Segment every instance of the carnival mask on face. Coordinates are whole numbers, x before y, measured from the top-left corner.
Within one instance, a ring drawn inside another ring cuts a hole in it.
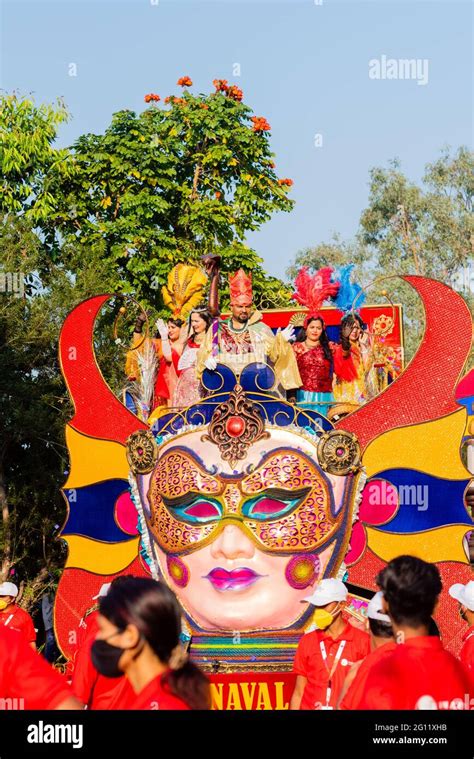
[[[160,547],[167,553],[180,554],[198,550],[215,539],[227,524],[237,524],[261,550],[286,554],[305,551],[314,551],[331,539],[341,523],[342,513],[335,515],[333,499],[329,480],[312,460],[301,452],[282,448],[266,455],[251,473],[223,478],[210,474],[196,456],[186,448],[176,447],[164,454],[152,476],[148,496],[151,509],[150,527]]]

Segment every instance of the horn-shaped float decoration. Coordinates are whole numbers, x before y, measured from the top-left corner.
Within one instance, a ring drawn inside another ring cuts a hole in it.
[[[130,434],[140,429],[148,429],[147,425],[127,409],[116,397],[107,384],[98,366],[93,346],[93,336],[94,326],[99,310],[111,296],[101,295],[89,299],[78,305],[67,317],[61,331],[59,343],[59,353],[60,363],[67,387],[75,408],[75,414],[68,424],[78,431],[91,437],[114,441],[124,445]]]
[[[455,389],[471,347],[472,335],[472,322],[469,309],[462,297],[441,282],[419,276],[402,276],[403,280],[409,283],[419,294],[422,300],[425,313],[425,331],[417,352],[404,371],[392,384],[377,397],[336,424],[336,428],[343,429],[355,433],[363,449],[376,437],[387,431],[397,428],[438,419],[459,410],[455,395]],[[449,348],[440,336],[440,330],[448,330],[449,321]]]

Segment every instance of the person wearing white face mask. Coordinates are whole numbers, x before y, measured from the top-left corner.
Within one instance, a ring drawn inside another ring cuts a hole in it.
[[[461,617],[467,624],[468,628],[463,637],[463,645],[460,652],[460,658],[461,662],[467,670],[474,686],[474,580],[470,580],[466,585],[459,583],[452,585],[449,589],[449,595],[459,602],[459,613]]]
[[[392,627],[390,617],[382,612],[383,604],[383,593],[379,591],[373,596],[368,605],[367,612],[367,618],[371,640],[371,653],[363,660],[354,664],[349,671],[342,691],[338,708],[342,710],[353,710],[358,709],[364,694],[366,681],[371,668],[388,654],[395,649],[396,645]]]
[[[5,582],[0,584],[0,624],[21,633],[26,639],[32,648],[36,651],[36,631],[31,616],[23,609],[17,605],[16,600],[19,591],[17,586],[11,582]]]
[[[351,625],[343,615],[348,592],[343,582],[333,577],[321,581],[311,596],[304,600],[317,607],[312,618],[318,628],[300,638],[292,670],[297,674],[295,687],[290,703],[290,710],[335,709],[343,686],[348,667],[366,656],[370,650],[370,639],[368,633]]]

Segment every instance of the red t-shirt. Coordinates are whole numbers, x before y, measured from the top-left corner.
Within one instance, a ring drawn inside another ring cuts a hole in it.
[[[361,708],[360,704],[363,698],[366,686],[367,678],[373,666],[390,654],[396,647],[396,643],[392,640],[388,640],[388,642],[370,652],[361,663],[353,680],[339,706],[339,710],[356,710]]]
[[[35,710],[53,709],[72,694],[64,678],[47,663],[45,659],[34,651],[21,633],[0,627],[0,699],[19,699],[13,702],[11,708]]]
[[[347,622],[344,630],[337,638],[333,638],[330,634],[324,631],[318,630],[303,635],[299,642],[294,662],[293,671],[298,675],[304,676],[307,680],[300,706],[300,710],[310,710],[319,709],[326,706],[330,672],[334,669],[331,681],[331,689],[329,701],[329,706],[335,708],[349,667],[357,661],[365,657],[370,651],[370,638],[368,634]],[[326,665],[323,658],[323,650],[326,654]],[[336,656],[339,659],[336,666]]]
[[[162,682],[162,675],[158,675],[138,694],[135,696],[135,700],[127,706],[121,706],[120,708],[132,710],[189,710],[190,707],[182,700],[171,693],[165,683]]]
[[[365,692],[359,708],[364,709],[408,710],[432,708],[437,709],[462,709],[469,708],[469,682],[468,677],[461,663],[452,655],[443,649],[440,639],[434,636],[421,636],[407,639],[405,643],[396,645],[395,650],[372,668],[368,675]]]
[[[463,645],[460,654],[460,658],[461,662],[468,672],[474,683],[474,624],[467,631],[463,637]]]
[[[36,642],[36,633],[31,616],[23,609],[15,604],[12,604],[4,610],[0,611],[0,624],[23,634],[28,642]]]
[[[118,678],[110,678],[100,675],[92,663],[90,651],[98,630],[97,616],[99,612],[93,612],[84,619],[87,626],[85,634],[79,646],[75,657],[72,687],[74,695],[91,710],[105,710],[124,709],[128,701],[135,698],[133,690],[125,676]]]

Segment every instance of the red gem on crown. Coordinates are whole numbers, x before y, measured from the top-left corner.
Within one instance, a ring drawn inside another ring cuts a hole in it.
[[[245,429],[246,425],[245,421],[241,417],[233,415],[227,419],[225,429],[229,436],[234,437],[240,437],[243,433]]]

